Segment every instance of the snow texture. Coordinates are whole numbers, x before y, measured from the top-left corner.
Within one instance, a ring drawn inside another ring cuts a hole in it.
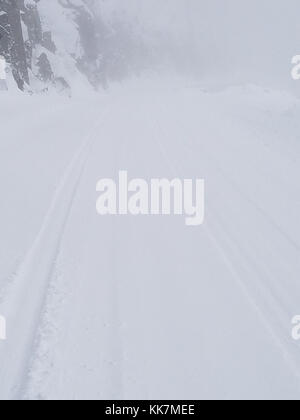
[[[72,1],[72,9],[66,8],[68,1],[42,0],[38,3],[26,0],[25,7],[38,12],[43,31],[50,32],[56,50],[52,52],[40,42],[34,44],[30,80],[20,90],[13,63],[9,62],[5,91],[0,89],[0,189],[2,193],[0,220],[0,320],[6,319],[6,340],[0,340],[0,400],[179,399],[300,399],[300,344],[292,334],[292,321],[300,312],[300,189],[300,118],[299,83],[291,79],[291,58],[299,53],[299,1],[268,1],[149,0],[103,1]],[[103,178],[116,179],[120,170],[126,170],[131,178],[206,179],[205,224],[188,228],[178,216],[99,216],[96,211],[96,183]],[[92,14],[98,34],[105,28],[106,49],[91,57],[83,45],[74,14],[73,5]],[[147,48],[137,48],[140,33]],[[46,81],[47,60],[53,75]],[[38,57],[43,70],[43,78],[38,77]],[[23,23],[22,36],[30,27]]]

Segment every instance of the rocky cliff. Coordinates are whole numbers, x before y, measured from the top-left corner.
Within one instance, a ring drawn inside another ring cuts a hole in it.
[[[10,68],[14,79],[18,86],[22,90],[42,91],[52,89],[67,91],[71,90],[73,77],[80,76],[86,78],[95,89],[107,85],[109,79],[119,79],[127,75],[129,71],[140,71],[142,64],[136,61],[134,57],[143,57],[146,49],[141,38],[134,33],[136,29],[116,15],[108,22],[103,21],[99,4],[99,0],[0,0],[0,55],[4,56]]]

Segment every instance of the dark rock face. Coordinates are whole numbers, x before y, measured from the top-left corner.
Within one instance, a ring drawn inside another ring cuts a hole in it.
[[[118,19],[105,24],[102,20],[99,10],[99,3],[95,0],[0,0],[0,55],[4,56],[11,69],[14,78],[18,86],[22,90],[44,91],[51,87],[61,90],[70,90],[69,73],[61,70],[66,65],[83,74],[94,88],[106,87],[108,80],[121,79],[130,73],[139,72],[141,65],[136,61],[136,57],[144,57],[145,49],[140,37],[133,34],[133,29]],[[61,50],[65,40],[71,38],[74,46],[70,49]],[[61,16],[65,19],[57,32],[56,28],[56,18]],[[48,18],[54,12],[54,18]],[[59,49],[54,40],[59,43]]]
[[[11,64],[14,78],[19,88],[23,89],[25,83],[29,84],[29,78],[27,64],[25,47],[22,30],[21,21],[21,8],[23,5],[23,1],[17,0],[0,0],[0,9],[1,13],[0,20],[0,32],[1,36],[0,45],[0,54],[4,56],[7,62]]]
[[[0,0],[0,54],[4,56],[6,60],[11,66],[14,78],[19,88],[23,90],[25,86],[30,84],[29,72],[32,68],[33,49],[38,45],[43,46],[49,50],[55,51],[55,47],[51,40],[51,35],[49,32],[43,33],[42,27],[37,7],[38,0],[27,1],[21,0]],[[49,63],[46,56],[44,55],[38,58],[39,64],[39,74],[36,75],[42,80],[49,80]],[[28,39],[24,39],[23,28],[25,25],[28,35]]]
[[[11,67],[13,76],[18,86],[21,90],[30,85],[32,77],[37,79],[45,83],[55,85],[57,81],[60,86],[68,86],[68,83],[58,74],[52,69],[49,58],[49,54],[55,54],[57,49],[55,44],[52,39],[51,31],[43,29],[38,8],[39,0],[0,0],[0,55],[4,56],[7,62]],[[75,4],[70,0],[59,0],[56,6],[70,11],[72,14],[72,18],[80,39],[81,47],[81,52],[80,56],[74,58],[77,68],[86,75],[91,84],[95,87],[104,82],[105,78],[102,70],[99,66],[98,58],[100,53],[99,46],[102,26],[98,18],[95,17],[83,0],[82,5]],[[26,36],[24,36],[24,28],[26,28]],[[40,48],[41,46],[43,51],[39,54]]]

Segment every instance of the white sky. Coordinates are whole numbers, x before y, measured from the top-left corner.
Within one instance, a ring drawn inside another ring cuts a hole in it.
[[[290,79],[290,62],[293,55],[300,54],[300,0],[294,0],[100,0],[105,10],[122,10],[130,16],[137,16],[146,25],[174,35],[176,40],[187,39],[197,45],[199,58],[210,72],[219,71],[229,74],[234,74],[237,79],[249,74],[253,77],[263,77],[286,80]]]

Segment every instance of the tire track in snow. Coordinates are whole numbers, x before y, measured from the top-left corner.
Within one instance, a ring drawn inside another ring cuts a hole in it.
[[[242,279],[228,250],[218,239],[216,231],[216,226],[210,227],[204,224],[202,227],[205,231],[210,241],[216,250],[238,286],[259,318],[277,347],[280,351],[291,373],[300,381],[300,363],[298,355],[289,345],[288,335],[284,328],[284,319],[288,319],[288,315],[279,298],[274,295],[273,291],[268,288],[258,270],[257,275],[261,281],[259,287],[264,297],[268,297],[271,304],[273,319],[261,304],[257,296]],[[164,130],[156,117],[156,126],[154,138],[161,155],[176,178],[179,173],[185,173],[181,162],[176,162],[170,159],[170,155],[160,140],[160,133],[164,133]],[[231,234],[222,227],[223,232],[229,237],[229,250],[233,248],[238,248],[242,260],[248,262],[248,269],[251,262],[251,258],[245,254],[245,250],[239,248]],[[211,167],[213,167],[224,177],[224,172],[215,161],[211,155],[207,150],[202,148],[205,156],[211,163]],[[252,204],[261,215],[267,218],[267,214],[260,209],[253,201],[249,199],[237,189],[235,184],[231,185],[240,196],[247,200],[249,204]],[[298,245],[291,241],[287,235],[282,235],[282,229],[278,229],[278,225],[271,219],[271,223],[276,231],[284,237],[290,245],[298,251]],[[193,156],[193,151],[183,143],[180,145],[188,155]],[[166,110],[161,103],[157,103],[157,109],[160,109],[160,115],[164,115]],[[231,181],[226,173],[225,179],[229,182]],[[278,310],[282,316],[278,316]],[[216,218],[217,214],[213,212]]]
[[[90,150],[96,138],[97,130],[105,117],[110,112],[108,108],[90,131],[88,135],[68,166],[54,195],[53,199],[40,231],[20,267],[14,283],[11,287],[1,307],[1,311],[6,318],[8,334],[7,341],[0,342],[0,400],[12,400],[21,398],[26,384],[27,375],[31,359],[35,349],[35,342],[41,319],[43,309],[47,296],[48,288],[59,252],[65,229],[87,162]]]

